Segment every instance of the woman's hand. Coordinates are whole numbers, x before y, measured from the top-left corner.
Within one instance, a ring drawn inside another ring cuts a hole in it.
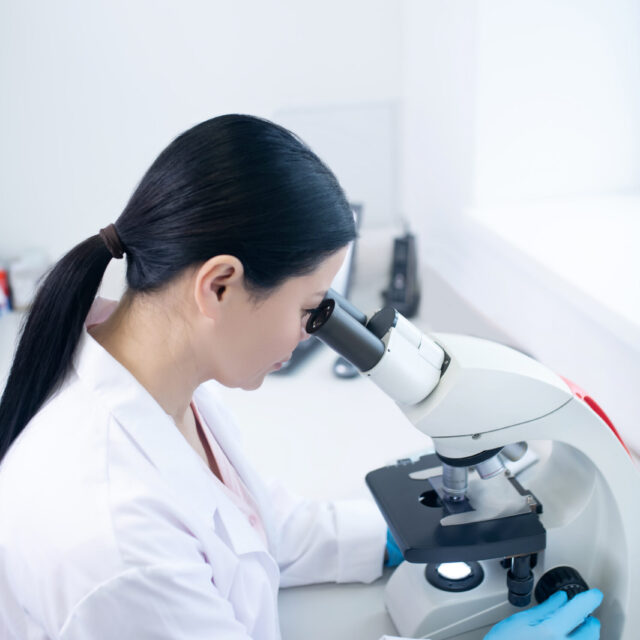
[[[483,640],[563,640],[569,638],[573,640],[597,640],[600,636],[600,622],[589,615],[601,604],[603,594],[596,588],[576,595],[569,602],[565,591],[558,591],[541,604],[510,616],[493,627]]]

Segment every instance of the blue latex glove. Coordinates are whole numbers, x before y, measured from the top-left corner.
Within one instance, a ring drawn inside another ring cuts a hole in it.
[[[510,616],[493,627],[483,640],[563,640],[568,638],[572,640],[597,640],[600,636],[600,624],[598,620],[588,615],[600,605],[603,595],[597,588],[576,595],[569,602],[565,591],[558,591],[541,604]]]
[[[384,564],[387,566],[393,567],[399,565],[403,560],[403,556],[393,537],[392,536],[390,531],[388,529],[387,534],[387,540],[386,547],[387,557]]]

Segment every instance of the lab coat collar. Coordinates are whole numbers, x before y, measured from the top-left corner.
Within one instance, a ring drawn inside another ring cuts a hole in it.
[[[224,528],[223,536],[238,555],[266,550],[262,541],[241,513],[225,494],[220,484],[179,431],[173,420],[129,371],[114,358],[84,329],[81,335],[74,359],[74,367],[80,379],[118,423],[135,441],[146,456],[157,469],[182,503],[187,505],[218,532],[220,525]],[[203,402],[201,397],[199,407],[208,425],[215,424],[209,403]],[[214,435],[225,452],[225,437],[222,429],[217,429]]]

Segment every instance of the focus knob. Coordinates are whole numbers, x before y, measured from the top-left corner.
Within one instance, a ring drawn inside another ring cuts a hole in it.
[[[538,582],[534,594],[537,602],[542,603],[549,597],[558,590],[562,590],[566,592],[569,599],[580,593],[589,589],[587,584],[577,570],[571,567],[565,566],[560,566],[550,570],[543,575]]]

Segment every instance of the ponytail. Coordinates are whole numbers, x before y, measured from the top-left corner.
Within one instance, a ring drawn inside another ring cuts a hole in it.
[[[39,288],[31,308],[23,324],[18,345],[0,404],[0,462],[12,443],[47,399],[58,387],[69,369],[85,320],[112,255],[100,235],[95,235],[81,243],[66,254],[51,270]]]

